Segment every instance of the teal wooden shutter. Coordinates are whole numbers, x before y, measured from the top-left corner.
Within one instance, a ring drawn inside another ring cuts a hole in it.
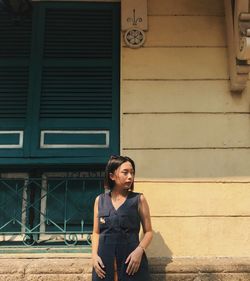
[[[24,147],[25,163],[104,163],[110,154],[119,153],[119,29],[119,3],[46,3],[38,2],[33,4],[33,30],[29,64],[25,63],[20,75],[26,75],[30,72],[29,84],[25,84],[29,89],[29,100],[27,104],[27,90],[26,93],[26,108],[28,106],[26,117],[26,135]]]
[[[15,22],[5,10],[0,7],[0,151],[1,157],[22,157],[24,154],[24,141],[26,122],[28,101],[29,79],[29,63],[31,43],[32,22],[31,17],[28,16],[19,22]]]
[[[92,160],[98,162],[97,158],[107,159],[108,155],[118,150],[118,110],[119,80],[117,64],[119,53],[117,49],[118,45],[113,43],[119,38],[118,6],[110,5],[98,5],[100,4],[75,5],[69,4],[59,5],[44,5],[39,11],[39,31],[44,36],[37,47],[41,66],[40,73],[40,87],[36,104],[37,120],[38,126],[34,127],[34,140],[32,148],[32,155],[39,157],[60,157],[67,158],[84,157],[87,162]]]

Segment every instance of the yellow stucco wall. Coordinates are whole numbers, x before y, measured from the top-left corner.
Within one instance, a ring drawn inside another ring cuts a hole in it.
[[[198,257],[205,256],[249,256],[250,250],[250,241],[249,232],[250,226],[249,211],[250,183],[234,182],[219,182],[215,183],[209,182],[165,182],[143,181],[136,183],[136,190],[144,193],[150,206],[154,235],[154,239],[147,252],[149,256],[157,257],[188,256],[194,256]]]
[[[121,61],[121,154],[133,157],[137,166],[137,174],[136,190],[143,192],[149,201],[155,237],[148,251],[149,256],[249,256],[250,250],[250,169],[250,83],[245,91],[240,95],[230,94],[223,0],[148,0],[149,10],[147,40],[144,47],[136,50],[130,49],[122,42]]]

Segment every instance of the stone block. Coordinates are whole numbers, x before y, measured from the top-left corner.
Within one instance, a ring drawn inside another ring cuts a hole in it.
[[[30,274],[25,277],[25,281],[91,281],[90,276],[81,274]]]
[[[88,270],[88,264],[86,261],[79,259],[37,259],[39,260],[34,260],[27,266],[26,273],[29,274],[81,274]]]
[[[24,281],[25,279],[23,274],[13,274],[9,273],[7,274],[0,274],[0,281]]]
[[[25,269],[27,265],[27,260],[23,261],[24,260],[15,260],[14,264],[13,261],[14,260],[6,258],[8,259],[1,259],[0,262],[0,276],[3,274],[16,274],[16,273],[20,274],[24,274]]]

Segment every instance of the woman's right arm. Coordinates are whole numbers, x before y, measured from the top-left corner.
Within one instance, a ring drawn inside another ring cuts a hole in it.
[[[99,235],[98,218],[98,205],[99,197],[100,196],[96,197],[94,205],[94,215],[93,226],[92,243],[92,257],[96,255],[97,255],[98,246],[99,242]]]
[[[98,215],[98,206],[99,196],[98,196],[95,201],[94,206],[94,218],[93,225],[92,244],[92,258],[93,266],[97,274],[100,278],[104,278],[105,276],[105,271],[103,270],[104,266],[104,265],[101,259],[98,255],[99,236]]]

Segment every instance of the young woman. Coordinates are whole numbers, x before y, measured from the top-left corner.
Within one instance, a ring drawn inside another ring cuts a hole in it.
[[[104,280],[111,281],[150,281],[147,258],[145,252],[152,239],[152,230],[149,209],[147,202],[143,194],[133,192],[134,186],[135,165],[133,160],[128,157],[118,156],[111,156],[106,167],[105,174],[105,186],[108,191],[96,197],[94,208],[94,221],[92,241],[92,256],[93,266],[92,281]],[[139,236],[140,224],[142,224],[144,234],[143,239],[139,242]]]

